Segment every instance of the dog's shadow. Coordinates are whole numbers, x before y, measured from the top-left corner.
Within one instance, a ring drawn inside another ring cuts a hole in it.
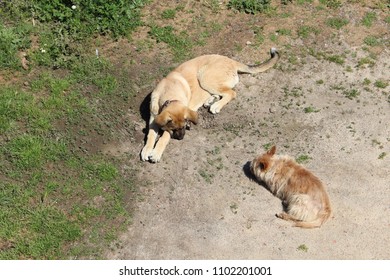
[[[149,123],[150,115],[150,108],[151,96],[152,92],[151,92],[147,94],[147,95],[141,103],[139,108],[140,114],[142,118],[147,124]]]
[[[141,103],[139,109],[140,114],[142,118],[145,122],[146,123],[145,127],[142,131],[144,134],[144,142],[146,142],[147,134],[147,133],[149,129],[150,111],[150,107],[151,97],[152,92],[150,92],[144,99]]]
[[[267,185],[263,182],[257,179],[253,174],[250,169],[251,161],[248,161],[248,162],[244,164],[243,169],[244,174],[251,180],[255,181],[256,182],[261,186],[268,190]]]
[[[251,180],[255,181],[256,182],[266,190],[270,193],[272,194],[268,186],[264,182],[257,179],[253,174],[250,169],[251,162],[249,160],[243,167],[243,171],[246,176]],[[281,204],[282,202],[283,211],[285,211],[286,213],[288,205],[282,200]]]

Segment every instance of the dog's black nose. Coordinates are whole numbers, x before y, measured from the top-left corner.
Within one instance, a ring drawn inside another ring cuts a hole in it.
[[[184,138],[185,134],[185,127],[181,129],[174,130],[172,136],[174,139],[181,140]]]

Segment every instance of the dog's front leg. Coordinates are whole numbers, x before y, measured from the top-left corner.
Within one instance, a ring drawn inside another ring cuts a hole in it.
[[[148,161],[152,155],[153,150],[157,137],[159,130],[159,128],[157,124],[155,124],[153,119],[152,119],[149,125],[149,129],[147,137],[146,143],[141,152],[141,157],[142,161]]]
[[[150,161],[154,163],[155,163],[159,162],[164,151],[171,137],[169,133],[170,132],[164,131],[163,135],[160,137],[158,141],[149,158]]]

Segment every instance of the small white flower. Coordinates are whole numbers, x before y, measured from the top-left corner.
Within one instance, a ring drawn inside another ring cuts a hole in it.
[[[76,5],[73,5],[70,7],[74,10],[77,8]]]
[[[46,53],[46,50],[42,48],[40,48],[41,53]]]

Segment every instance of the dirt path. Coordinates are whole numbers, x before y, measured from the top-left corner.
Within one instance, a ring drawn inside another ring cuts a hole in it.
[[[345,65],[340,65],[308,55],[299,65],[300,70],[287,73],[280,67],[256,76],[243,75],[237,88],[238,98],[229,104],[215,117],[202,110],[200,124],[187,133],[183,141],[171,141],[160,164],[140,163],[137,156],[129,164],[140,165],[139,177],[148,185],[141,190],[143,199],[137,205],[133,224],[121,238],[121,245],[107,254],[108,259],[390,259],[390,202],[389,198],[390,176],[390,103],[385,90],[363,82],[365,78],[371,81],[381,80],[389,81],[390,52],[386,49],[373,67],[357,67],[358,60],[365,55],[344,42],[332,47],[351,50],[345,59]],[[288,222],[278,219],[274,216],[282,209],[281,202],[248,175],[247,163],[271,144],[276,144],[280,153],[308,159],[304,164],[325,182],[334,210],[334,217],[320,229],[306,230],[291,227]],[[138,154],[143,145],[142,141],[133,147],[130,152]],[[349,66],[353,71],[345,71]]]

